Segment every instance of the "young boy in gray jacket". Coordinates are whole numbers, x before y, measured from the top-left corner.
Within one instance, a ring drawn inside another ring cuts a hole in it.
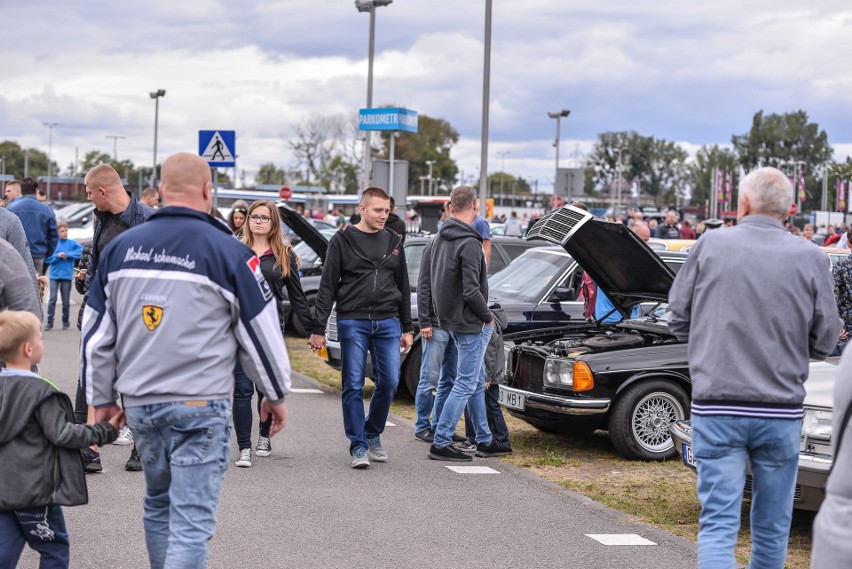
[[[0,497],[0,567],[16,567],[25,542],[41,554],[41,569],[68,568],[70,563],[69,543],[61,505],[80,505],[88,502],[86,484],[79,449],[95,444],[104,445],[115,440],[124,421],[123,411],[116,413],[108,421],[92,425],[75,425],[70,399],[53,382],[30,371],[40,362],[44,350],[39,319],[29,312],[4,310],[0,314],[0,358],[7,367],[0,371]]]

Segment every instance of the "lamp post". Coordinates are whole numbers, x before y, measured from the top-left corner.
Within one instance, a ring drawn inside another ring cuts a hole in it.
[[[427,180],[428,178],[428,195],[433,195],[433,169],[434,159],[425,161],[429,168],[428,175]]]
[[[554,179],[554,195],[556,194],[558,185],[559,173],[559,155],[560,133],[560,125],[562,117],[568,117],[571,111],[567,109],[562,109],[564,110],[553,112],[548,112],[548,117],[556,120],[556,137],[553,145],[556,150],[556,173]],[[570,187],[568,191],[570,195]]]
[[[116,135],[106,135],[105,138],[114,140],[113,141],[114,149],[113,157],[115,162],[118,162],[117,157],[117,140],[120,139],[126,139],[126,136]]]
[[[151,187],[156,187],[157,181],[157,151],[158,129],[158,120],[159,98],[164,97],[167,92],[163,89],[159,89],[156,91],[149,92],[150,97],[155,100],[155,113],[154,134],[153,165],[151,183]]]
[[[489,124],[490,84],[490,66],[492,23],[492,0],[485,0],[484,58],[483,67],[482,119],[481,130],[480,195],[480,207],[484,208],[487,200],[488,180],[488,146]]]
[[[49,203],[51,199],[51,188],[52,166],[52,129],[60,123],[52,123],[44,122],[44,125],[49,128],[49,140],[48,163],[48,175],[47,179],[46,200]]]
[[[369,46],[368,51],[368,71],[367,94],[367,109],[372,108],[373,74],[373,69],[375,38],[375,8],[391,4],[393,0],[355,0],[355,5],[358,12],[370,14]],[[368,187],[370,182],[371,162],[371,130],[365,131],[365,138],[363,168],[363,184],[362,189]]]

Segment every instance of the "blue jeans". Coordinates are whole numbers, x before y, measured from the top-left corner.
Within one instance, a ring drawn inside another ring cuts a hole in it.
[[[52,327],[54,322],[57,299],[57,292],[61,293],[62,305],[62,317],[63,327],[70,328],[70,293],[72,281],[68,280],[60,280],[50,279],[50,293],[48,307],[48,317],[47,326]]]
[[[484,391],[486,416],[489,429],[497,443],[503,446],[510,446],[509,431],[503,415],[502,407],[499,402],[499,388],[497,384],[492,383],[489,388]],[[475,428],[468,412],[465,415],[465,435],[470,440],[474,440],[475,436]],[[468,410],[472,404],[469,401]]]
[[[228,400],[184,401],[129,407],[125,409],[128,421],[133,430],[134,440],[144,466],[146,489],[143,520],[151,569],[202,568],[206,566],[209,540],[213,537],[216,525],[216,512],[222,481],[230,453],[231,404]]]
[[[422,351],[421,371],[415,400],[416,412],[415,433],[428,429],[434,430],[430,415],[434,421],[440,413],[434,413],[436,397],[435,393],[439,383],[439,378],[451,384],[456,374],[457,353],[449,332],[437,327],[432,327],[432,340],[421,339]]]
[[[750,569],[782,569],[785,564],[798,466],[801,420],[756,418],[731,416],[706,416],[692,415],[693,434],[692,445],[698,468],[698,496],[702,507],[699,519],[699,565],[701,569],[735,567],[734,549],[740,524],[741,508],[747,463],[751,468],[753,483],[750,521],[752,542]]]
[[[359,447],[366,449],[368,445],[367,440],[381,435],[384,430],[390,406],[399,381],[401,325],[397,318],[380,320],[356,320],[346,319],[338,321],[338,333],[341,349],[342,382],[343,386],[342,400],[343,418],[345,432],[350,441],[350,453]],[[365,417],[363,398],[363,391],[365,380],[366,354],[369,349],[372,359],[375,387],[370,403],[369,414]]]
[[[435,408],[437,420],[435,431],[434,444],[438,447],[447,447],[452,441],[452,436],[466,406],[470,404],[469,411],[476,433],[477,444],[489,445],[493,439],[488,427],[485,409],[483,361],[485,349],[493,332],[493,326],[483,325],[482,332],[474,333],[449,332],[456,346],[457,354],[457,372],[453,382],[439,382]]]
[[[16,567],[25,543],[41,555],[39,569],[68,569],[70,561],[70,552],[69,541],[62,509],[57,505],[44,506],[0,511],[0,569],[12,569]]]

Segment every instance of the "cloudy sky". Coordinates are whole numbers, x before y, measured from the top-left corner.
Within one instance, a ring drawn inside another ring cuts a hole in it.
[[[197,151],[198,129],[236,130],[240,170],[245,168],[248,181],[262,162],[293,166],[286,144],[295,123],[312,115],[350,113],[365,105],[369,16],[358,12],[351,0],[147,0],[143,2],[32,0],[0,0],[4,36],[0,50],[0,138],[48,150],[48,122],[59,123],[53,130],[53,157],[63,168],[74,160],[75,149],[113,151],[112,135],[118,135],[118,157],[147,165],[152,161],[154,106],[148,92],[164,88],[168,94],[160,100],[159,157],[183,150]],[[494,0],[493,9],[489,172],[500,169],[538,181],[543,189],[553,184],[555,123],[546,113],[568,107],[572,115],[562,121],[561,159],[564,167],[588,151],[598,132],[628,130],[680,142],[691,152],[706,143],[728,144],[732,133],[746,133],[756,110],[781,113],[803,109],[826,130],[839,159],[852,152],[852,65],[852,5],[842,1],[720,0],[709,2],[610,0],[598,3],[569,0]],[[466,175],[479,173],[485,0],[396,0],[377,10],[374,105],[392,103],[448,120],[462,135],[453,155]]]

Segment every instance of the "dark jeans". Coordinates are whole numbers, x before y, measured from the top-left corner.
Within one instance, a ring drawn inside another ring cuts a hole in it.
[[[487,421],[493,436],[499,445],[504,446],[509,446],[510,444],[508,427],[505,421],[501,407],[498,401],[499,393],[499,388],[496,384],[492,383],[489,388],[485,390],[485,398]],[[465,414],[465,434],[468,440],[475,442],[475,431],[466,409]]]
[[[238,361],[233,372],[235,380],[233,402],[233,414],[234,428],[239,450],[251,448],[251,433],[253,419],[251,405],[252,396],[255,392],[255,386],[245,373],[241,365]],[[264,422],[260,422],[259,426],[260,436],[269,437],[272,420],[271,416]],[[260,417],[260,410],[264,395],[258,391],[257,410]]]
[[[60,280],[50,279],[50,293],[48,307],[48,317],[47,326],[52,328],[54,321],[58,292],[61,294],[62,306],[62,319],[63,327],[67,328],[70,327],[70,300],[71,280]]]
[[[399,381],[401,327],[398,319],[391,318],[382,320],[354,320],[344,319],[338,321],[338,331],[341,347],[342,381],[343,387],[342,400],[343,418],[345,433],[350,442],[350,453],[359,448],[368,449],[368,440],[380,436],[384,430],[390,406]],[[375,388],[370,401],[369,414],[365,417],[363,395],[366,361],[368,350],[372,359]]]
[[[14,510],[0,510],[0,569],[12,569],[16,567],[25,543],[41,554],[40,569],[68,569],[70,561],[70,547],[63,513],[60,506],[52,505]]]

